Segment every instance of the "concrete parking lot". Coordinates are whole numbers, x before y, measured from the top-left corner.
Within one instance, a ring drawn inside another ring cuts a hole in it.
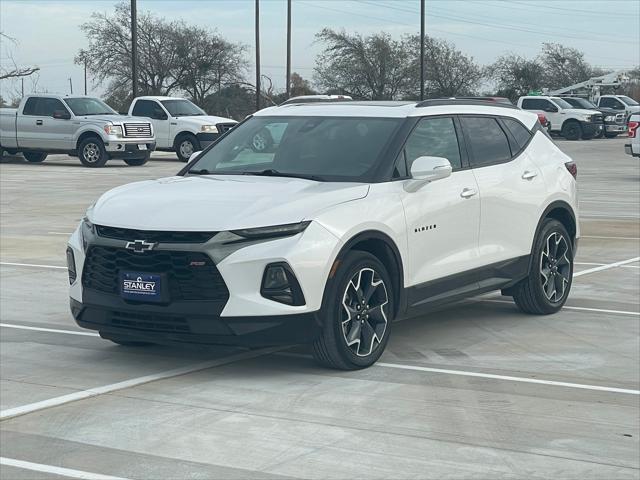
[[[157,346],[141,348],[119,347],[75,326],[68,308],[65,243],[86,209],[105,190],[124,183],[175,174],[182,166],[171,154],[156,154],[145,167],[131,167],[114,160],[103,169],[86,169],[74,158],[52,155],[44,164],[28,164],[20,158],[4,156],[0,165],[1,220],[0,253],[0,404],[1,479],[115,478],[140,479],[157,478],[498,478],[611,479],[640,477],[640,163],[624,153],[624,138],[558,143],[578,164],[582,232],[572,292],[565,308],[556,315],[541,317],[521,315],[510,300],[493,293],[461,303],[426,316],[396,323],[386,352],[376,366],[358,372],[338,372],[317,367],[303,347],[247,351],[228,347],[185,349]]]

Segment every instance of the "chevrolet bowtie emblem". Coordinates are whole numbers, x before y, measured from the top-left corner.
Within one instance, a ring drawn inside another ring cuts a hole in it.
[[[139,253],[152,250],[156,245],[156,243],[148,242],[144,240],[136,240],[132,242],[127,242],[126,247],[127,249],[132,250]]]

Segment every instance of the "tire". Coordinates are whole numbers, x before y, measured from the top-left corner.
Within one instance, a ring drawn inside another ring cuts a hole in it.
[[[598,134],[593,137],[593,138],[598,139],[603,138],[605,135],[605,127],[603,124],[602,128]]]
[[[251,141],[251,148],[254,152],[258,153],[269,152],[274,145],[274,141],[270,132],[265,128],[263,128],[254,135]]]
[[[395,305],[391,279],[384,265],[374,256],[366,252],[352,251],[347,254],[341,263],[335,277],[327,286],[321,314],[323,323],[321,333],[312,346],[313,357],[322,365],[331,368],[345,370],[354,370],[368,367],[376,362],[383,352],[388,342]],[[375,288],[369,291],[364,285]],[[360,319],[363,314],[365,318]]]
[[[100,138],[94,136],[90,136],[81,141],[78,147],[78,157],[84,166],[92,168],[98,168],[102,167],[106,164],[108,157],[102,141]]]
[[[174,148],[179,160],[183,162],[188,162],[191,155],[195,152],[200,151],[200,144],[195,135],[191,134],[182,134],[177,137],[175,141]]]
[[[23,155],[26,160],[30,163],[39,163],[43,162],[46,158],[47,157],[47,153],[39,152],[23,152]]]
[[[535,240],[531,262],[528,276],[513,288],[513,298],[519,309],[525,313],[541,315],[551,314],[560,310],[566,301],[572,284],[573,268],[573,242],[565,227],[556,219],[546,218],[543,223],[539,233]]]
[[[618,133],[605,133],[606,138],[610,139],[615,138],[618,136]]]
[[[127,165],[132,166],[141,166],[147,163],[150,158],[150,154],[146,154],[143,158],[130,158],[124,159],[124,161]]]
[[[565,139],[574,141],[579,139],[583,136],[582,127],[577,121],[569,120],[562,125],[561,134]]]

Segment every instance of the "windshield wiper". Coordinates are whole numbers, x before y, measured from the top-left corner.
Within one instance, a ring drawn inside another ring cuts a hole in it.
[[[261,171],[249,171],[241,172],[242,175],[268,176],[279,177],[285,177],[306,179],[320,182],[324,181],[321,176],[307,174],[303,174],[280,172],[274,169],[266,169]]]
[[[214,173],[206,169],[200,169],[198,170],[190,170],[187,172],[188,174],[203,175],[208,175]]]

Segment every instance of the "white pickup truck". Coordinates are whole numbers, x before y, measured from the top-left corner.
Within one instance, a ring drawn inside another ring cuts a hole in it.
[[[594,110],[575,108],[560,97],[542,96],[525,96],[518,99],[517,106],[522,109],[544,114],[550,122],[549,132],[559,134],[568,140],[589,139],[600,136],[603,128],[603,117],[600,111]]]
[[[134,99],[129,109],[129,115],[147,118],[152,122],[156,136],[157,150],[175,151],[181,161],[187,162],[193,153],[203,149],[236,125],[237,121],[227,118],[207,115],[204,111],[190,101],[183,98],[160,96],[142,96]]]
[[[28,162],[37,163],[44,161],[48,153],[65,153],[79,158],[83,165],[90,167],[101,167],[111,158],[123,159],[128,165],[135,166],[142,165],[148,161],[150,154],[155,148],[155,142],[152,125],[145,119],[120,115],[103,102],[96,98],[81,96],[68,96],[45,94],[33,94],[24,96],[17,109],[4,108],[0,110],[0,151],[12,154],[21,153]]]
[[[628,131],[629,143],[625,144],[625,151],[626,153],[635,157],[640,157],[640,113],[636,113],[631,115],[628,125]]]
[[[625,114],[627,122],[632,114],[640,113],[640,104],[630,97],[623,95],[602,95],[597,100],[597,106],[600,108],[609,108],[621,113]]]

